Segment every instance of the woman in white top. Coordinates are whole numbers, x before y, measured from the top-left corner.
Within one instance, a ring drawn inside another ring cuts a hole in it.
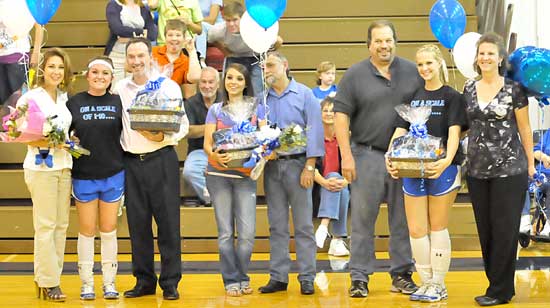
[[[66,297],[59,287],[64,255],[67,229],[69,221],[69,209],[70,203],[72,159],[70,154],[61,148],[51,147],[46,139],[29,143],[26,157],[23,164],[25,181],[30,192],[33,204],[34,248],[34,279],[37,289],[37,294],[39,298],[55,301],[64,301]],[[24,94],[18,101],[18,106],[34,100],[44,114],[52,120],[56,126],[63,129],[67,135],[72,118],[70,113],[66,106],[67,96],[66,92],[71,80],[70,63],[68,56],[62,49],[52,48],[45,52],[43,60],[38,68],[36,81],[37,87]]]

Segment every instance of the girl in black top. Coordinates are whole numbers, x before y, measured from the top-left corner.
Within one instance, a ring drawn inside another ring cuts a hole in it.
[[[474,298],[480,306],[488,306],[506,303],[514,296],[514,280],[519,228],[521,213],[528,185],[528,175],[532,176],[535,171],[534,164],[532,134],[529,122],[527,97],[522,87],[516,82],[503,78],[506,67],[506,50],[501,37],[493,33],[483,34],[477,43],[477,53],[474,65],[481,78],[477,80],[468,80],[465,85],[464,94],[467,104],[467,114],[470,126],[467,159],[468,172],[467,181],[476,221],[483,256],[485,271],[490,283],[485,294]]]
[[[426,106],[432,106],[431,114],[426,124],[429,134],[436,137],[441,137],[446,148],[446,157],[427,165],[425,172],[429,179],[403,178],[404,201],[412,251],[416,264],[417,271],[422,280],[422,284],[417,291],[412,294],[410,300],[434,302],[447,298],[447,291],[444,282],[445,276],[449,269],[451,254],[451,246],[449,234],[447,230],[449,211],[455,199],[460,183],[460,162],[456,155],[459,144],[460,133],[466,125],[465,105],[461,95],[454,89],[444,84],[447,80],[446,64],[438,47],[434,45],[424,45],[416,52],[416,62],[419,74],[425,81],[424,87],[417,89],[411,100],[405,102],[413,107]],[[399,118],[392,139],[405,135],[409,128],[409,123]],[[389,173],[395,178],[397,170],[391,166],[391,161],[387,159],[386,164]]]
[[[89,85],[88,91],[77,94],[68,101],[67,105],[72,115],[71,129],[79,139],[82,146],[90,150],[91,154],[74,160],[72,173],[73,181],[73,195],[75,199],[79,217],[78,262],[79,273],[82,283],[80,298],[84,300],[90,300],[95,298],[93,279],[94,238],[96,233],[97,218],[99,212],[99,228],[101,239],[101,249],[104,299],[116,299],[119,295],[115,287],[115,278],[117,270],[117,239],[116,235],[117,213],[124,189],[123,151],[120,142],[120,137],[122,129],[122,105],[118,95],[112,95],[109,91],[113,77],[114,68],[111,59],[105,56],[93,58],[89,63],[86,77]]]

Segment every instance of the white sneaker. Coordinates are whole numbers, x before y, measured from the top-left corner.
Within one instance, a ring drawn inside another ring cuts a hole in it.
[[[527,215],[522,215],[521,218],[519,232],[522,233],[530,233],[531,231],[531,218],[529,214],[525,214]]]
[[[548,220],[547,220],[545,224],[543,229],[540,231],[539,235],[541,236],[550,237],[550,224]]]
[[[103,294],[104,299],[118,299],[119,297],[119,292],[117,291],[115,286],[114,283],[108,283],[110,284],[105,284],[103,287]]]
[[[332,239],[330,243],[328,254],[334,256],[340,257],[344,256],[348,256],[350,253],[346,246],[344,241],[341,239]]]
[[[421,301],[421,300],[426,292],[430,284],[429,282],[421,285],[415,292],[410,295],[410,300],[413,301]]]
[[[435,283],[431,283],[426,290],[424,294],[420,299],[420,301],[425,302],[438,302],[440,301],[448,298],[448,295],[446,287],[441,285],[442,284]]]
[[[94,300],[95,298],[95,296],[94,285],[89,283],[84,283],[81,288],[80,299],[83,300]]]
[[[319,225],[318,229],[316,230],[315,235],[316,244],[319,248],[323,248],[324,244],[325,241],[329,234],[328,232],[328,228],[327,227],[323,225]]]

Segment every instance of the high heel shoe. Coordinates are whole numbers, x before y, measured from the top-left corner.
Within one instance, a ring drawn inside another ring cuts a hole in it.
[[[49,288],[43,287],[39,287],[37,283],[35,282],[37,297],[37,298],[46,300],[51,301],[59,302],[63,302],[66,300],[66,296],[61,290],[59,286]]]

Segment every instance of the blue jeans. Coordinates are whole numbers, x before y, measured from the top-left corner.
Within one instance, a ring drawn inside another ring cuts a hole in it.
[[[531,200],[529,191],[527,191],[525,200],[523,209],[522,211],[522,215],[529,215],[530,213],[531,204]]]
[[[211,175],[207,175],[206,180],[207,186],[211,194],[218,231],[218,246],[220,257],[220,264],[223,281],[226,289],[236,286],[239,287],[243,284],[248,284],[251,278],[247,275],[254,243],[255,235],[256,205],[256,182],[247,177],[239,179]],[[235,226],[238,234],[235,246],[234,235]]]
[[[388,221],[390,233],[389,245],[390,263],[390,275],[393,276],[406,272],[412,271],[413,265],[412,255],[403,199],[402,181],[392,179],[386,170],[384,152],[372,149],[365,145],[352,144],[352,153],[355,160],[357,179],[350,184],[352,223],[350,269],[351,280],[369,281],[369,276],[374,272],[376,259],[375,255],[374,238],[375,225],[381,203],[386,201],[388,205]]]
[[[350,196],[348,187],[346,187],[340,191],[333,192],[321,187],[321,196],[318,214],[317,218],[330,218],[332,220],[332,232],[335,236],[340,237],[347,236],[347,218]],[[331,172],[326,177],[327,179],[333,178],[344,179],[338,172]]]
[[[289,242],[290,238],[289,225],[289,205],[292,213],[298,269],[298,281],[313,281],[316,274],[316,247],[313,230],[312,213],[312,190],[303,188],[300,184],[300,176],[305,164],[305,157],[296,159],[268,161],[265,167],[264,180],[264,187],[268,208],[268,216],[270,228],[270,279],[282,282],[288,282],[288,275],[291,265],[289,253]]]
[[[205,22],[201,22],[202,28],[202,32],[200,35],[196,35],[195,38],[195,42],[197,51],[200,53],[201,58],[206,59],[207,45],[207,37],[209,29],[213,26],[209,23]]]
[[[188,154],[184,164],[183,173],[183,177],[187,183],[191,185],[199,198],[202,202],[207,204],[211,201],[209,195],[205,195],[206,185],[206,181],[205,172],[207,165],[207,158],[206,154],[203,149],[198,149],[193,151]]]

